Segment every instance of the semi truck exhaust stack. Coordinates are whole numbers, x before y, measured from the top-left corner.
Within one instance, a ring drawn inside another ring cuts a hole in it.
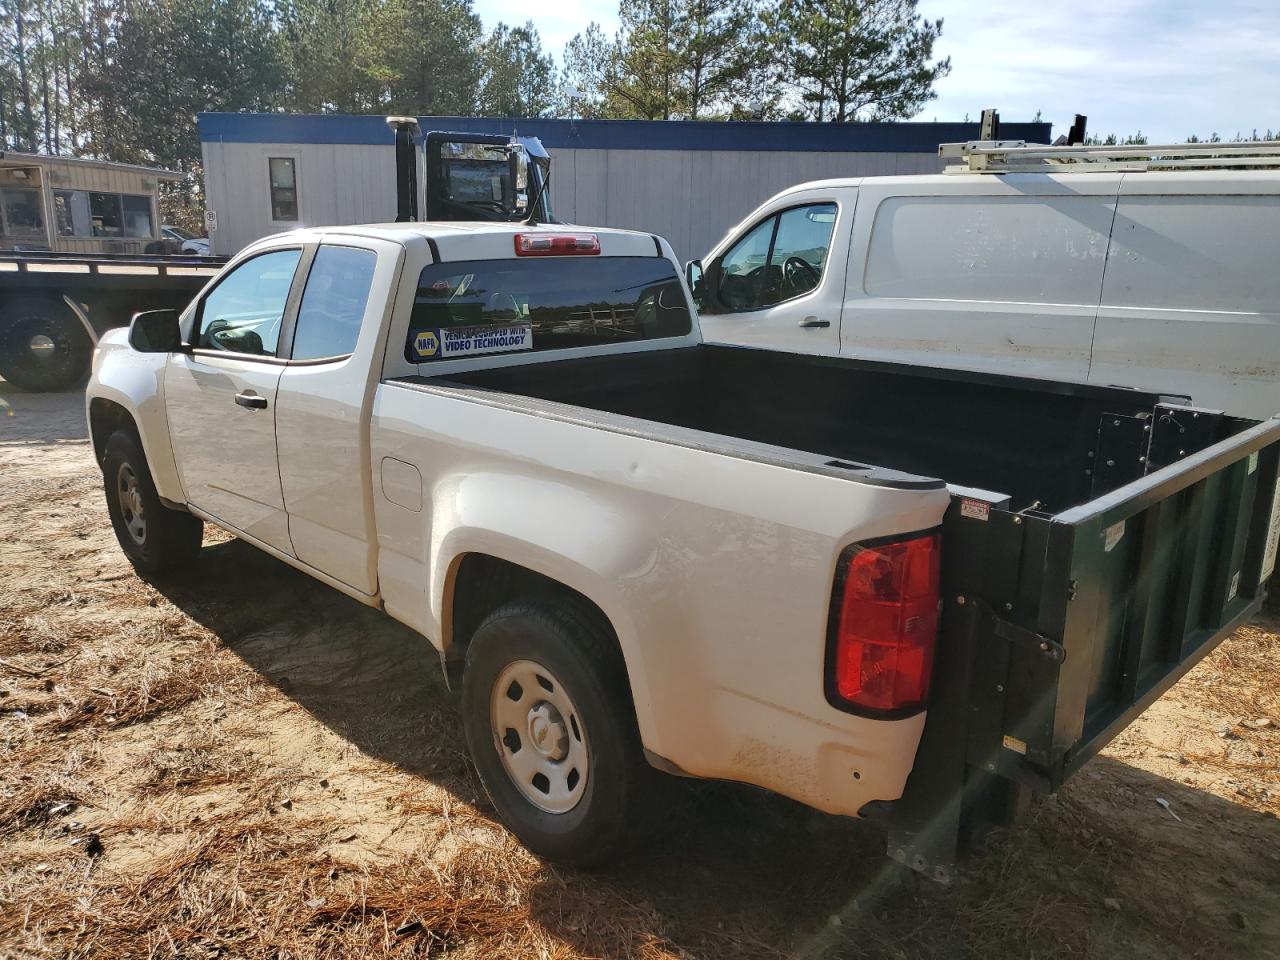
[[[385,123],[394,131],[396,154],[396,177],[397,209],[396,222],[418,221],[419,217],[418,202],[417,159],[416,137],[420,135],[420,127],[415,117],[388,116]]]

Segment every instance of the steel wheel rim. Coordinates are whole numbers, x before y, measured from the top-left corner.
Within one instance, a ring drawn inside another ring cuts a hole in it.
[[[132,540],[139,546],[144,545],[146,533],[145,513],[137,477],[128,463],[121,463],[117,473],[117,495],[124,525]]]
[[[525,799],[544,812],[562,814],[569,812],[581,801],[589,778],[590,754],[585,726],[574,703],[557,677],[543,666],[529,659],[510,662],[500,673],[491,688],[491,730],[495,746],[509,779]]]

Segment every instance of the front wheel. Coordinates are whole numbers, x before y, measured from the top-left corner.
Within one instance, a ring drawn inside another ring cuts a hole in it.
[[[119,430],[108,439],[103,460],[104,486],[110,518],[121,548],[136,569],[143,574],[153,576],[176,570],[194,558],[202,543],[203,522],[192,514],[166,507],[159,499],[139,440],[131,430]]]
[[[571,601],[530,600],[506,604],[486,617],[469,644],[462,686],[463,723],[469,750],[488,794],[503,820],[532,851],[556,861],[582,866],[605,862],[626,848],[643,820],[641,805],[653,802],[647,781],[656,776],[643,757],[623,661],[611,630],[598,612]]]

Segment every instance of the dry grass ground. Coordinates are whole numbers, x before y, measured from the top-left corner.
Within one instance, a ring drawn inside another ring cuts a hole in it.
[[[711,785],[680,791],[663,837],[626,862],[598,875],[559,870],[530,855],[496,822],[465,756],[454,709],[424,640],[240,543],[211,533],[198,564],[180,579],[153,586],[136,578],[113,542],[76,395],[23,396],[0,385],[0,957],[340,957],[369,956],[729,958],[1257,958],[1280,958],[1280,621],[1265,620],[1235,635],[1024,825],[1001,839],[949,890],[898,875],[887,867],[876,827],[822,816],[741,786]],[[1177,820],[1154,802],[1166,798]]]

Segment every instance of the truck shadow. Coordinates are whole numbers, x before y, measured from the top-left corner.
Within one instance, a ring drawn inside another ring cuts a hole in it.
[[[1101,756],[1056,797],[1039,806],[1027,823],[996,837],[949,889],[902,872],[884,857],[884,837],[877,825],[821,815],[790,801],[742,785],[671,783],[658,830],[647,845],[617,866],[593,874],[546,868],[527,894],[536,922],[584,956],[632,956],[885,958],[982,956],[1280,957],[1280,824],[1274,816]],[[433,648],[421,636],[237,540],[207,546],[190,572],[156,585],[183,611],[217,635],[227,647],[321,722],[366,753],[432,782],[494,816],[467,761],[453,699],[445,688]],[[1177,822],[1153,801],[1164,797],[1183,819]]]

